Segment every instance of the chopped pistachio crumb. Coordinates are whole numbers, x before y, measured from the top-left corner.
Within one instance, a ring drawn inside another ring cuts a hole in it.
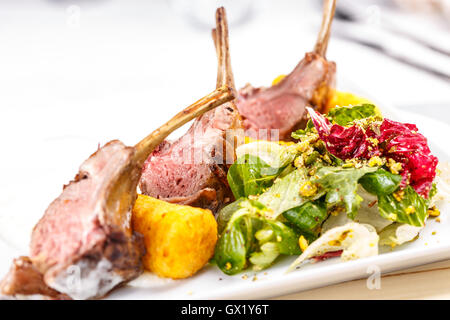
[[[303,142],[297,143],[297,147],[296,148],[298,151],[303,153],[304,152],[308,149],[309,146],[310,148],[309,141],[307,140]]]
[[[366,139],[374,145],[377,146],[379,144],[379,140],[377,138],[373,138],[369,137],[370,138]]]
[[[368,164],[370,167],[381,166],[383,165],[385,161],[381,158],[379,156],[375,156],[371,158],[370,158],[368,162]]]
[[[316,194],[317,193],[317,189],[316,185],[312,183],[309,180],[301,185],[300,190],[299,192],[301,196],[306,197],[310,197]]]
[[[404,190],[400,190],[398,191],[393,193],[393,197],[399,202],[402,201],[402,200],[404,196]]]
[[[327,153],[322,156],[322,157],[324,161],[330,164],[332,163],[332,162],[328,154]]]
[[[303,253],[307,248],[308,246],[308,241],[305,239],[303,235],[301,235],[299,239],[299,245]]]
[[[389,169],[390,169],[391,173],[395,174],[399,174],[399,173],[402,169],[402,164],[398,162],[397,162],[391,158],[389,158],[387,164],[386,164]]]
[[[351,162],[347,162],[346,160],[346,164],[345,162],[342,166],[344,168],[350,168],[355,167],[355,163]]]
[[[341,244],[342,243],[338,240],[330,240],[328,243],[329,246],[340,246]]]
[[[416,210],[414,206],[409,206],[405,209],[405,213],[409,215],[410,214],[412,214],[416,212]]]
[[[438,210],[434,205],[433,207],[428,209],[427,212],[429,216],[434,217],[438,217],[440,214],[439,208]]]
[[[392,213],[388,215],[388,219],[393,220],[391,221],[396,221],[397,219],[397,215],[393,213]]]
[[[344,208],[340,206],[335,207],[332,211],[331,209],[330,214],[334,216],[338,216],[340,213],[344,211]]]
[[[295,158],[294,162],[294,166],[297,168],[305,167],[304,166],[304,160],[302,156],[299,156]]]

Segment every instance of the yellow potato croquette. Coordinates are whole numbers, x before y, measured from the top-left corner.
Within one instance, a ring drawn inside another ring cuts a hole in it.
[[[213,255],[217,239],[217,223],[211,211],[203,209],[182,205],[173,204],[143,195],[138,195],[133,211],[132,221],[134,230],[144,235],[147,252],[143,259],[144,267],[148,270],[153,272],[159,276],[177,279],[186,278],[192,276],[206,264]]]

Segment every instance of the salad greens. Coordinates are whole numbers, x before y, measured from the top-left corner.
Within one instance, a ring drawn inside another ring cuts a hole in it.
[[[383,169],[380,169],[374,172],[366,174],[358,181],[364,188],[368,192],[375,195],[380,196],[391,194],[399,187],[402,180],[401,176],[390,172]]]
[[[238,159],[229,169],[227,178],[236,201],[223,208],[218,215],[218,221],[220,237],[217,244],[214,260],[223,272],[230,275],[235,274],[251,266],[258,271],[268,267],[281,255],[302,255],[300,261],[325,254],[331,256],[342,255],[349,259],[378,254],[378,233],[383,236],[380,244],[397,245],[413,239],[424,225],[427,218],[427,210],[436,191],[432,183],[435,169],[416,171],[407,161],[401,152],[413,150],[413,146],[403,147],[402,143],[412,143],[416,138],[413,125],[398,123],[382,118],[376,106],[368,104],[358,106],[340,107],[333,108],[326,117],[309,110],[311,117],[305,128],[291,133],[296,143],[281,143],[266,141],[256,141],[238,147],[236,151]],[[411,161],[433,164],[435,160],[423,143],[422,136],[418,136],[420,149]],[[423,183],[416,180],[413,186],[409,184],[408,176],[425,179]],[[409,141],[401,140],[401,130],[406,130]],[[348,234],[355,234],[355,239],[346,238]],[[394,144],[402,149],[387,147]],[[427,172],[433,176],[423,176]],[[330,226],[322,231],[325,225]]]
[[[344,208],[349,218],[353,219],[356,215],[363,199],[356,192],[358,185],[358,180],[366,174],[376,171],[377,168],[366,166],[359,168],[326,167],[319,169],[316,174],[317,179],[313,180],[317,184],[326,191],[326,195],[325,200],[329,209],[339,208]]]
[[[292,208],[288,210],[283,213],[283,217],[290,222],[295,226],[302,231],[306,233],[312,233],[316,235],[319,231],[320,226],[327,217],[327,209],[324,199],[313,201],[309,201],[305,203],[300,206]]]
[[[300,195],[300,191],[301,185],[307,183],[308,179],[305,170],[292,169],[292,171],[274,183],[272,187],[265,192],[258,196],[258,200],[266,206],[270,210],[267,214],[270,218],[274,219],[285,211],[298,206],[309,200],[311,200]],[[312,200],[321,195],[316,193],[311,196]]]
[[[227,177],[229,184],[235,198],[245,197],[251,195],[255,195],[261,193],[265,188],[269,187],[280,172],[279,168],[273,168],[258,157],[247,154],[240,157],[235,164],[231,166],[228,172]]]
[[[267,208],[259,202],[252,200],[240,200],[235,212],[228,221],[217,244],[214,259],[215,262],[223,272],[230,275],[238,273],[247,266],[247,258],[254,265],[255,269],[262,269],[267,267],[277,258],[279,254],[292,255],[300,254],[301,252],[298,246],[298,240],[299,234],[289,227],[279,221],[266,219],[265,215]]]
[[[409,186],[395,193],[378,197],[378,205],[381,216],[385,218],[396,222],[405,223],[414,226],[422,227],[424,225],[427,214],[427,210],[426,201],[410,186]]]

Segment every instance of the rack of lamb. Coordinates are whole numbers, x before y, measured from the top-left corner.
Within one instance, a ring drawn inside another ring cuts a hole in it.
[[[11,298],[89,299],[102,297],[115,287],[138,276],[143,270],[141,258],[145,252],[142,236],[133,232],[131,225],[131,212],[137,196],[136,190],[141,174],[142,165],[149,155],[171,132],[193,119],[233,99],[234,95],[230,88],[223,86],[185,109],[133,147],[125,146],[122,142],[115,140],[109,142],[89,157],[81,166],[73,181],[64,186],[62,194],[50,204],[45,213],[33,230],[30,246],[30,257],[21,257],[15,260],[9,272],[0,284],[0,293]]]

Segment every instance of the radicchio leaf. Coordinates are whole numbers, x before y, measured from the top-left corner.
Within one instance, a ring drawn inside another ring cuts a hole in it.
[[[436,174],[436,168],[438,161],[436,157],[432,155],[427,143],[427,139],[421,134],[417,132],[418,130],[416,126],[412,124],[406,124],[393,121],[385,118],[380,127],[380,133],[376,138],[382,143],[386,143],[383,151],[383,155],[396,161],[402,164],[402,170],[401,174],[403,178],[401,186],[411,185],[419,194],[427,198]]]
[[[312,121],[319,135],[320,139],[324,141],[329,152],[335,156],[343,160],[348,159],[364,157],[368,154],[370,143],[364,131],[359,127],[355,125],[350,127],[346,127],[336,124],[331,124],[328,119],[327,119],[312,109],[307,107],[309,113]]]
[[[377,130],[369,129],[365,131],[357,125],[346,127],[336,124],[332,124],[324,117],[310,108],[307,108],[313,123],[320,137],[325,143],[328,151],[335,156],[341,159],[363,158],[368,159],[375,155],[379,155],[394,160],[402,165],[401,174],[403,178],[401,185],[403,187],[410,185],[423,197],[428,198],[436,172],[436,168],[438,161],[436,157],[432,155],[427,143],[427,139],[422,134],[418,133],[417,127],[413,124],[402,123],[394,121],[385,118]],[[377,145],[373,144],[373,140],[369,140],[369,138],[375,138],[379,141]]]

